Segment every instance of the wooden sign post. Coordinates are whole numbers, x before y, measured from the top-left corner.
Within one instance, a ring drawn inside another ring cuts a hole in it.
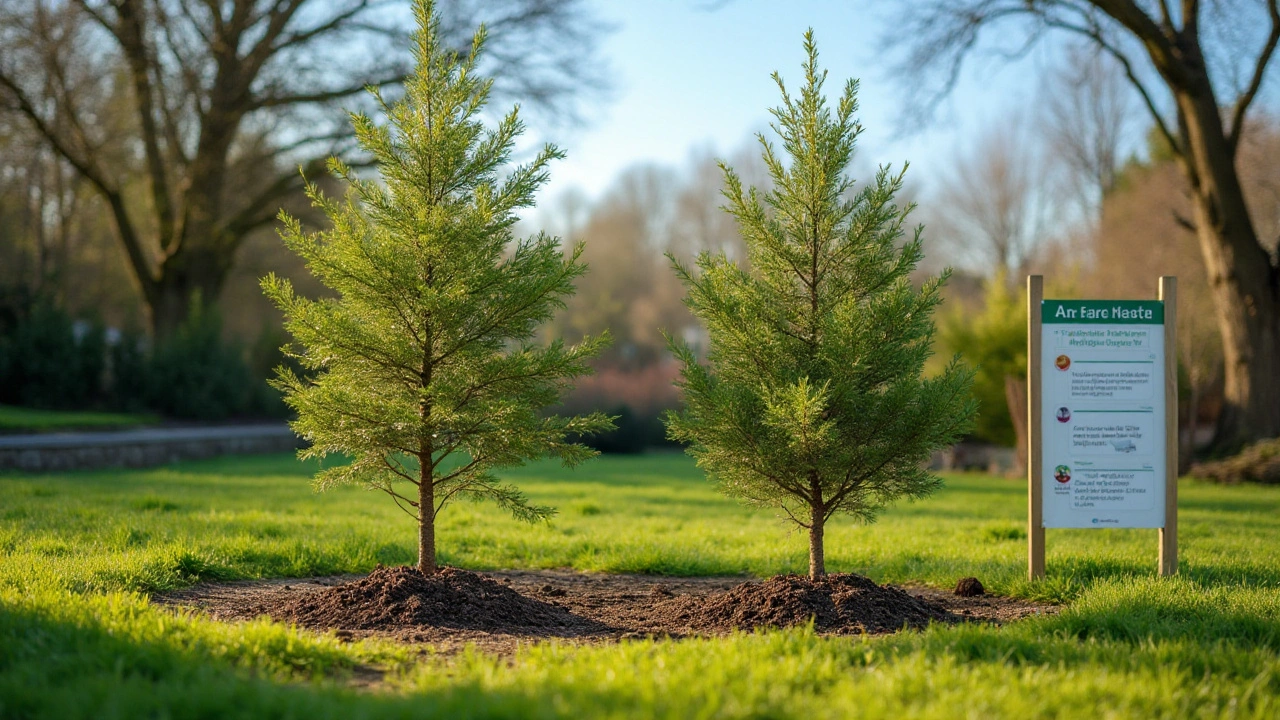
[[[1159,528],[1159,574],[1176,574],[1177,470],[1176,278],[1161,277],[1157,301],[1088,300],[1045,300],[1042,276],[1028,276],[1028,574],[1032,580],[1045,575],[1045,528]]]
[[[1158,296],[1164,305],[1165,415],[1166,444],[1165,449],[1166,484],[1165,499],[1165,522],[1159,531],[1159,571],[1161,576],[1170,576],[1177,573],[1177,475],[1179,455],[1177,367],[1176,321],[1176,277],[1164,276],[1159,279]],[[1193,437],[1189,442],[1195,443]]]
[[[1028,456],[1026,465],[1028,474],[1029,524],[1027,533],[1029,546],[1029,576],[1032,580],[1045,577],[1045,531],[1043,523],[1043,508],[1042,485],[1040,479],[1043,463],[1043,439],[1040,419],[1042,414],[1041,341],[1042,328],[1041,309],[1043,298],[1043,277],[1038,275],[1028,276],[1028,384],[1027,388],[1028,408]]]

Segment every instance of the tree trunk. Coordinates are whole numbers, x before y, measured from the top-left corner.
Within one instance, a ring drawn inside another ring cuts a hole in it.
[[[420,462],[419,505],[418,509],[419,523],[419,554],[417,568],[424,575],[433,575],[439,570],[436,561],[434,526],[434,493],[432,471],[429,458],[427,462]]]
[[[1196,219],[1223,347],[1224,373],[1224,401],[1214,445],[1222,449],[1233,449],[1252,440],[1280,436],[1280,299],[1277,292],[1275,272],[1259,246],[1251,226],[1240,227],[1213,219],[1213,198],[1197,193]],[[1207,308],[1183,308],[1183,312],[1206,312]],[[1245,241],[1254,243],[1250,253]]]
[[[1194,458],[1197,429],[1197,420],[1199,401],[1199,393],[1195,375],[1193,374],[1189,383],[1187,420],[1186,425],[1186,440],[1179,446],[1179,462],[1178,471],[1179,475],[1184,474],[1188,471]]]
[[[1273,298],[1268,302],[1257,302],[1257,295],[1246,294],[1242,297],[1225,292],[1215,292],[1220,317],[1224,310],[1237,321],[1231,324],[1245,327],[1244,333],[1224,334],[1224,406],[1214,444],[1222,448],[1234,448],[1254,440],[1280,436],[1280,309]]]
[[[1015,434],[1016,446],[1013,473],[1015,477],[1025,477],[1028,453],[1027,402],[1027,381],[1007,374],[1004,379],[1006,400]]]
[[[819,580],[825,577],[824,540],[824,528],[821,513],[814,512],[809,530],[809,576],[811,580]]]
[[[1224,406],[1215,443],[1221,447],[1237,446],[1251,440],[1280,435],[1280,278],[1269,252],[1262,247],[1250,217],[1234,159],[1207,76],[1199,76],[1194,86],[1176,95],[1186,155],[1183,163],[1192,188],[1195,223],[1208,277],[1224,349]],[[1206,308],[1183,308],[1183,313],[1207,312]]]
[[[206,309],[216,305],[230,267],[230,258],[211,249],[197,247],[187,251],[179,251],[168,258],[159,277],[155,282],[146,298],[150,311],[149,315],[153,336],[159,341],[169,337],[190,317],[194,305],[199,302]]]

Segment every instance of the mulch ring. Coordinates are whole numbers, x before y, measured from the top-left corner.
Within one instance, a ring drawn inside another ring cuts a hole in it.
[[[930,621],[948,623],[971,621],[1002,623],[1037,614],[1058,612],[1056,606],[988,595],[961,597],[942,589],[881,586],[857,574],[834,574],[816,583],[803,576],[778,576],[759,582],[736,577],[680,578],[564,571],[515,571],[476,573],[448,567],[429,579],[407,567],[379,568],[367,576],[358,576],[204,584],[154,597],[156,603],[192,607],[222,621],[266,616],[320,631],[333,630],[342,639],[378,636],[433,645],[436,651],[453,652],[471,643],[488,652],[509,653],[519,644],[552,638],[588,643],[651,635],[677,637],[719,635],[738,629],[803,625],[811,621],[822,634],[876,634],[926,626]]]

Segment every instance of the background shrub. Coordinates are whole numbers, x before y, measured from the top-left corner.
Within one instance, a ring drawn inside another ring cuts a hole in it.
[[[40,408],[56,409],[82,407],[100,400],[103,386],[106,344],[101,324],[83,321],[77,322],[48,301],[11,296],[0,325],[0,402]]]
[[[172,336],[156,344],[135,329],[109,334],[100,322],[74,318],[55,304],[22,288],[0,288],[0,403],[46,409],[104,409],[134,412],[153,411],[172,418],[210,421],[238,417],[287,417],[289,412],[277,392],[265,382],[274,366],[287,361],[278,348],[282,342],[280,329],[266,330],[249,350],[224,340],[219,315],[196,302],[191,315]]]
[[[190,316],[173,335],[154,346],[145,383],[147,403],[149,407],[171,417],[205,420],[218,420],[246,413],[254,396],[252,385],[264,382],[253,377],[239,349],[222,341],[219,315],[196,303]]]

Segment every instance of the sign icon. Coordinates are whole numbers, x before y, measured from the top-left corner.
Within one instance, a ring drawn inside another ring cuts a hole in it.
[[[1069,356],[1063,354],[1058,356],[1055,361],[1055,366],[1060,370],[1065,371],[1071,366],[1071,360]]]
[[[1070,421],[1072,415],[1068,407],[1060,407],[1056,413],[1056,419],[1061,423],[1066,423]]]
[[[1066,465],[1057,465],[1054,472],[1054,477],[1057,482],[1064,484],[1068,482],[1071,478],[1071,469]]]
[[[1126,453],[1137,452],[1137,447],[1131,438],[1125,438],[1124,439],[1112,440],[1110,442],[1117,452]]]

